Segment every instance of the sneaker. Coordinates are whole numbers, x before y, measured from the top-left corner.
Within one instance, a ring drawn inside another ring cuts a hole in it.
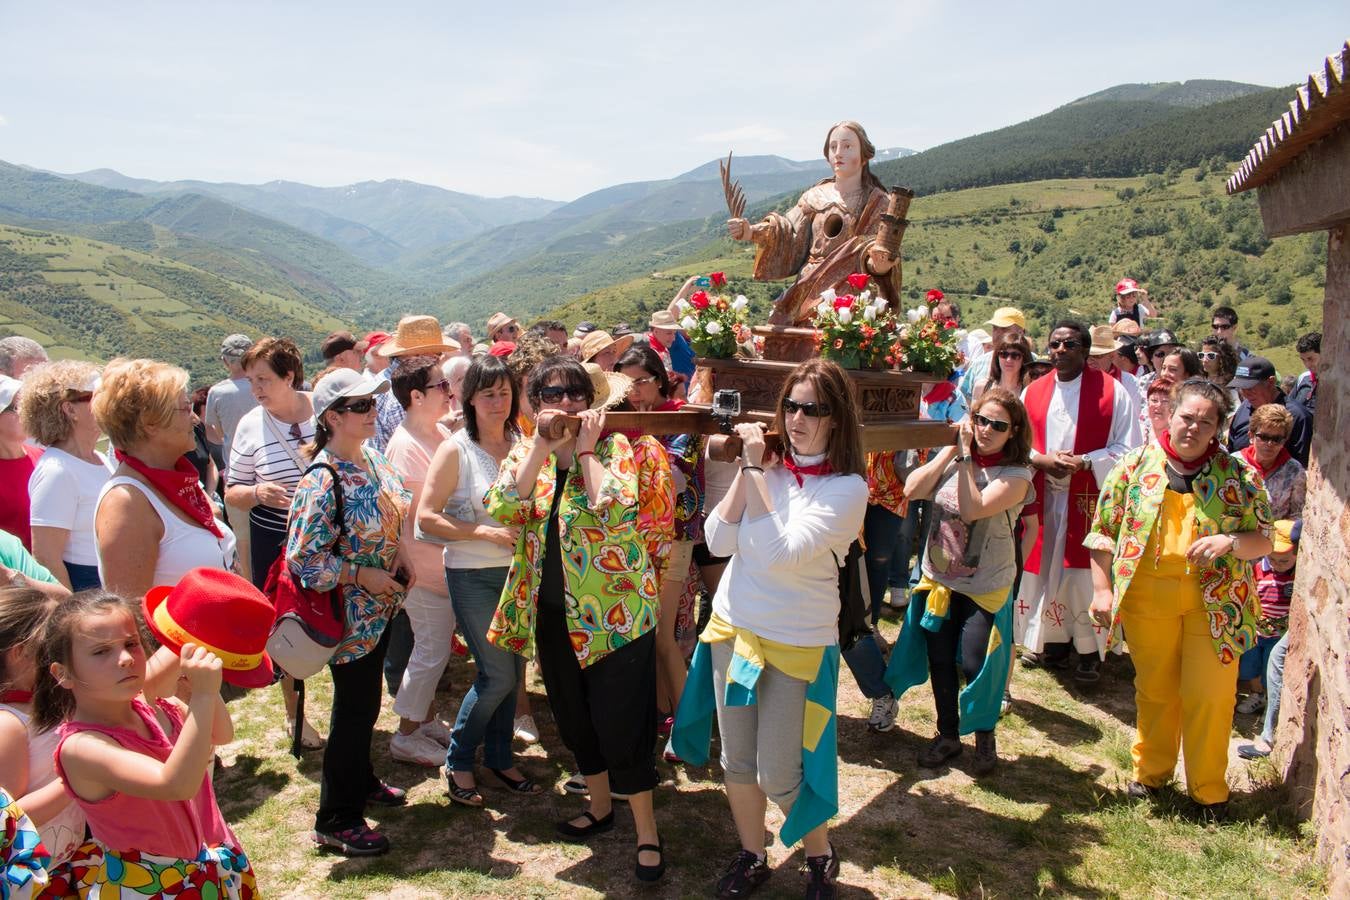
[[[451,740],[451,732],[448,726],[438,717],[434,717],[423,724],[413,733],[428,737],[444,748],[448,748]]]
[[[870,715],[868,721],[868,730],[874,733],[884,733],[889,731],[894,727],[898,708],[898,701],[889,695],[872,699]]]
[[[917,760],[919,767],[929,769],[937,769],[942,767],[947,761],[960,755],[963,750],[962,745],[959,739],[945,737],[939,734],[933,738],[929,745],[918,753]]]
[[[1161,788],[1150,786],[1137,781],[1132,781],[1127,784],[1126,793],[1127,797],[1132,800],[1144,800],[1152,798],[1159,794]]]
[[[1270,756],[1272,749],[1263,739],[1258,738],[1253,743],[1240,745],[1237,749],[1238,757],[1248,760],[1253,760],[1266,758]]]
[[[563,783],[563,790],[569,794],[580,795],[587,795],[589,792],[588,787],[584,778],[580,773],[574,773]]]
[[[976,732],[975,749],[970,771],[973,776],[978,777],[992,773],[997,766],[998,761],[996,741],[994,731]]]
[[[664,761],[674,764],[682,763],[683,761],[673,749],[673,739],[668,738],[663,751],[663,757]]]
[[[748,897],[764,883],[772,874],[767,864],[767,859],[747,850],[741,849],[718,881],[716,888],[716,898],[739,898]]]
[[[347,856],[372,856],[387,853],[391,847],[387,837],[380,833],[371,829],[364,823],[352,828],[330,832],[315,830],[311,832],[311,840],[319,849],[331,849]]]
[[[1261,712],[1265,709],[1266,701],[1264,692],[1254,692],[1247,695],[1244,699],[1237,703],[1235,708],[1237,713],[1248,715],[1253,715]]]
[[[1007,715],[1011,710],[1014,702],[1010,690],[1005,690],[1000,708],[1000,718]]]
[[[380,781],[379,787],[369,793],[367,797],[367,802],[372,804],[391,807],[397,807],[406,805],[406,791]]]
[[[1074,672],[1074,679],[1081,683],[1094,683],[1099,681],[1102,663],[1100,658],[1095,654],[1080,656],[1079,662]]]
[[[667,715],[662,717],[658,723],[658,737],[668,738],[673,730],[674,720],[674,715]]]
[[[397,733],[390,740],[390,755],[394,760],[430,768],[438,768],[445,763],[445,748],[432,738],[422,733],[420,729],[409,734]]]
[[[837,895],[836,881],[840,868],[838,856],[831,843],[829,855],[820,856],[807,856],[803,870],[807,876],[808,880],[805,896],[808,900],[833,900]]]
[[[516,716],[514,723],[514,737],[526,743],[537,743],[539,739],[539,732],[531,714]]]
[[[910,601],[910,597],[908,589],[904,587],[894,586],[889,589],[886,599],[887,604],[895,609],[902,610],[907,608]]]

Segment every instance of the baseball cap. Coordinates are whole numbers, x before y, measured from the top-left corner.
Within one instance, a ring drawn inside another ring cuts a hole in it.
[[[995,327],[1003,328],[1017,326],[1025,330],[1026,326],[1025,314],[1019,309],[1011,307],[1003,307],[995,310],[990,319],[985,324]]]
[[[1275,367],[1268,359],[1250,354],[1242,359],[1236,369],[1233,379],[1228,383],[1229,387],[1240,389],[1252,388],[1276,375]]]
[[[355,337],[349,332],[343,331],[337,331],[329,334],[320,345],[320,351],[325,361],[330,361],[342,353],[355,348],[357,344]]]
[[[1271,536],[1273,547],[1273,551],[1279,553],[1288,551],[1297,547],[1299,543],[1301,535],[1302,520],[1284,520],[1273,522]]]
[[[1125,278],[1119,281],[1115,288],[1115,293],[1118,295],[1133,293],[1142,291],[1135,279]]]
[[[391,334],[384,331],[372,331],[355,344],[355,349],[361,353],[365,353],[379,346],[391,338]]]
[[[220,349],[220,354],[223,359],[238,362],[253,345],[253,341],[244,334],[236,333],[228,336],[223,340]]]
[[[320,416],[340,400],[370,396],[390,390],[390,381],[376,376],[364,376],[354,370],[343,368],[325,375],[315,387],[312,400],[316,414]]]

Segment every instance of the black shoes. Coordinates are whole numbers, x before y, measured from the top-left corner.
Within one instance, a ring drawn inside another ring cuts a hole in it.
[[[808,880],[805,896],[808,900],[833,900],[837,895],[836,883],[840,868],[838,856],[831,843],[829,854],[822,856],[807,856],[804,868]]]
[[[948,761],[962,754],[962,745],[959,739],[946,737],[939,734],[922,750],[917,755],[917,763],[919,767],[929,769],[939,769]]]
[[[608,814],[600,818],[595,817],[590,811],[583,811],[579,817],[587,819],[589,824],[582,826],[573,825],[569,819],[557,823],[555,827],[559,834],[569,839],[577,841],[583,841],[595,835],[603,833],[612,829],[614,825],[614,815],[612,809]]]
[[[1162,788],[1149,786],[1137,781],[1132,781],[1127,785],[1126,792],[1127,797],[1132,800],[1143,800],[1150,799],[1157,796]]]
[[[660,880],[666,869],[666,862],[664,854],[664,844],[663,839],[658,838],[658,844],[642,844],[638,846],[637,851],[638,860],[635,866],[635,876],[640,881],[650,883]],[[655,865],[645,865],[640,862],[640,857],[643,852],[652,852],[660,855],[660,861]]]
[[[764,883],[772,875],[766,859],[752,852],[742,849],[737,854],[718,881],[716,888],[716,897],[726,900],[748,897]]]
[[[984,776],[994,771],[998,763],[997,749],[994,731],[987,732],[976,732],[975,739],[975,752],[971,763],[970,774],[976,777]]]

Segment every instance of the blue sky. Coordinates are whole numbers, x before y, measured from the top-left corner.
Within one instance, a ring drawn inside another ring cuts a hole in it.
[[[791,2],[563,3],[346,3],[40,3],[0,1],[0,159],[66,172],[109,166],[132,176],[258,182],[287,179],[327,185],[400,177],[483,195],[521,194],[567,200],[608,184],[672,176],[724,153],[774,153],[802,160],[818,154],[826,126],[842,117],[861,120],[877,145],[923,148],[1020,121],[1118,83],[1220,78],[1276,86],[1299,82],[1350,34],[1350,3],[1159,2],[1101,3],[904,0],[827,5]]]

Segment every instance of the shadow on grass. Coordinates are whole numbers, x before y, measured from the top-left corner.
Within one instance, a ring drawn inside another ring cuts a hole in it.
[[[1029,896],[1048,890],[1083,897],[1101,896],[1100,890],[1075,878],[1072,872],[1084,860],[1085,850],[1101,840],[1102,829],[1085,818],[1097,805],[1095,781],[1104,770],[1095,765],[1079,771],[1050,756],[1027,756],[1002,762],[996,772],[980,780],[967,793],[976,798],[989,794],[987,809],[945,791],[935,790],[910,759],[896,782],[831,831],[837,847],[848,847],[848,858],[865,868],[888,867],[929,884],[934,890],[959,896],[980,896],[992,890],[1010,896]],[[1017,816],[1018,805],[1040,807],[1035,818]],[[953,761],[957,769],[966,766],[972,754],[968,751]]]
[[[232,765],[220,770],[213,780],[218,802],[226,821],[239,821],[287,786],[290,780],[286,773],[266,769],[261,758],[250,755],[238,755]]]

